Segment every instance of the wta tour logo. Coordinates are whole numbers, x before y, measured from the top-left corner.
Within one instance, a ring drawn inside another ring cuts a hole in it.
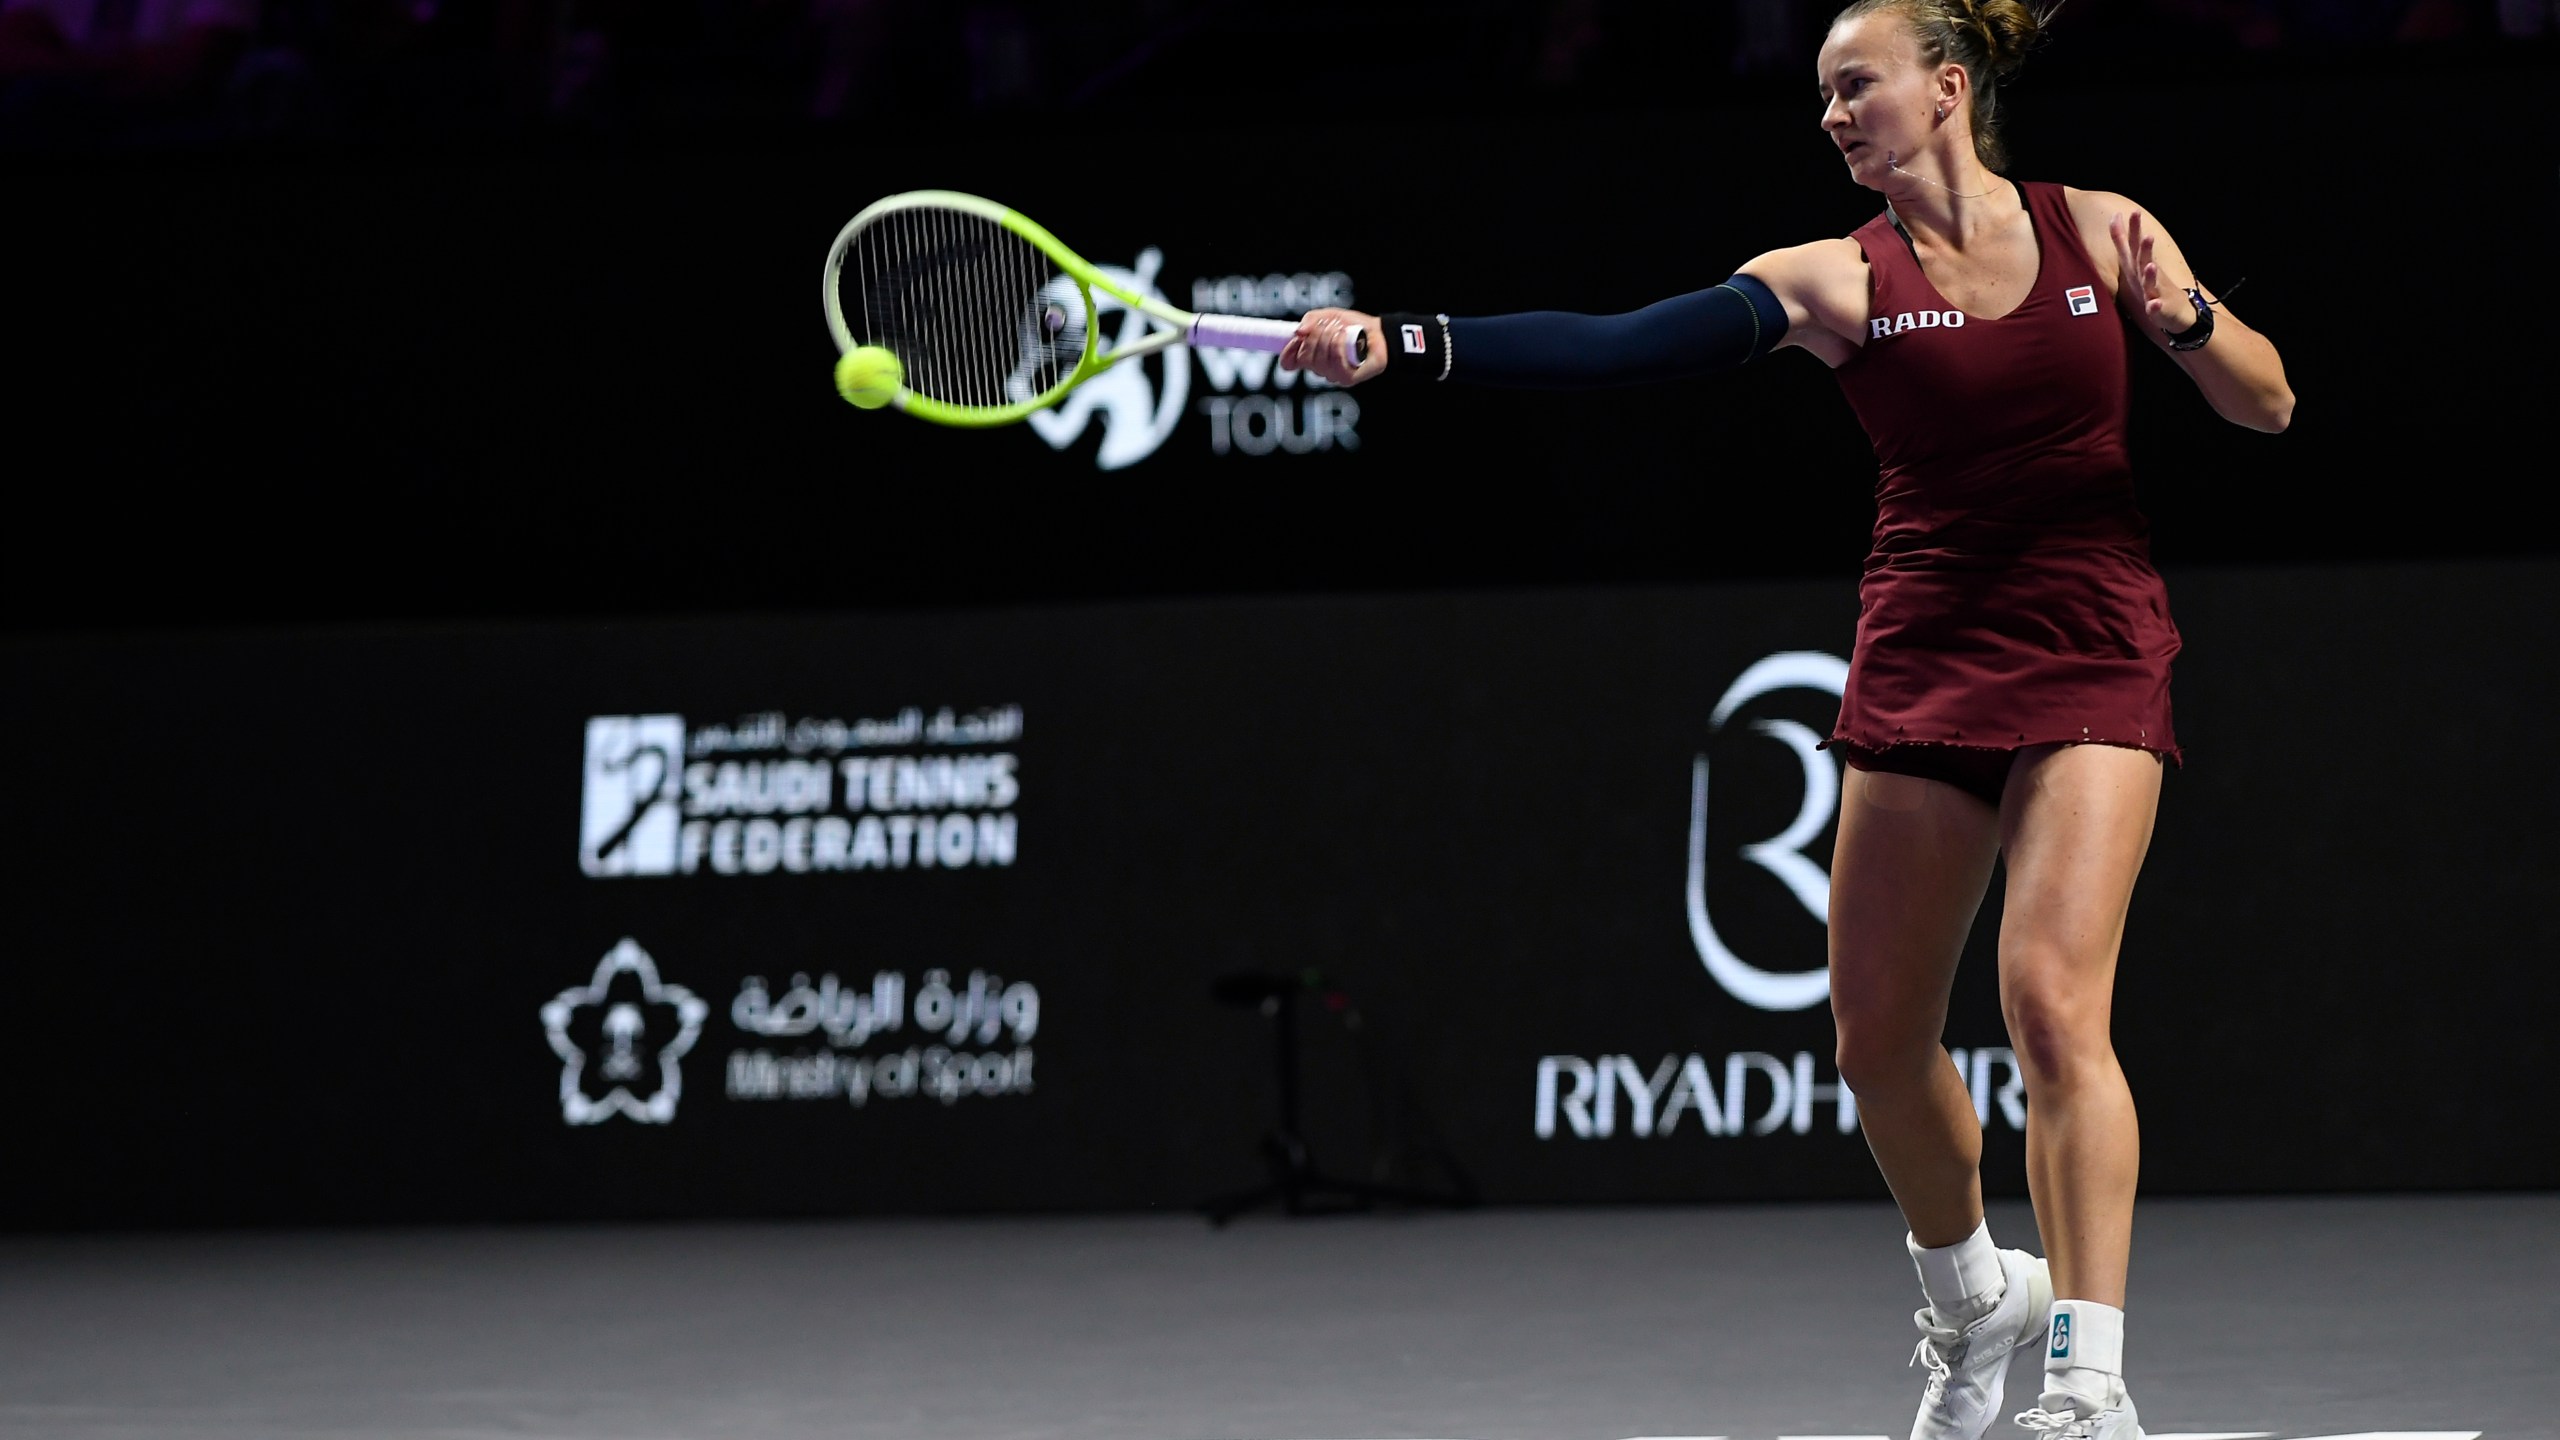
[[[708,1005],[684,987],[663,983],[652,958],[634,941],[625,937],[605,955],[587,985],[565,990],[540,1008],[549,1047],[564,1062],[559,1094],[564,1122],[592,1126],[619,1114],[640,1123],[663,1124],[673,1120],[683,1090],[679,1061],[693,1047],[708,1012]]]
[[[1795,971],[1760,967],[1742,958],[1722,938],[1710,914],[1708,900],[1709,756],[1701,753],[1693,764],[1686,900],[1693,943],[1711,977],[1739,1001],[1764,1011],[1798,1011],[1827,1001],[1830,975],[1819,953],[1813,968]],[[1802,769],[1801,797],[1795,817],[1776,835],[1739,846],[1738,857],[1774,875],[1810,916],[1828,926],[1828,872],[1803,852],[1836,817],[1841,781],[1836,762],[1819,749],[1822,737],[1803,723],[1782,717],[1751,720],[1749,729],[1782,744]],[[1805,688],[1843,696],[1849,665],[1838,657],[1812,650],[1775,653],[1751,665],[1729,687],[1710,716],[1710,732],[1719,731],[1749,702],[1780,689]]]
[[[1210,391],[1188,409],[1206,420],[1209,451],[1215,455],[1301,454],[1358,447],[1358,400],[1315,376],[1280,367],[1271,353],[1177,346],[1103,371],[1077,388],[1056,406],[1027,417],[1033,432],[1061,452],[1076,444],[1098,416],[1104,428],[1094,461],[1103,471],[1127,468],[1158,452],[1179,426],[1191,396],[1194,365]],[[1207,277],[1192,281],[1191,308],[1196,311],[1291,319],[1310,309],[1351,304],[1352,282],[1343,272]],[[1130,268],[1097,267],[1106,278],[1150,299],[1167,299],[1157,282],[1164,260],[1159,247],[1147,247]],[[1146,337],[1153,324],[1107,293],[1094,291],[1098,320],[1121,317],[1111,344],[1128,345]]]
[[[1077,387],[1058,405],[1027,417],[1032,429],[1054,449],[1065,450],[1081,436],[1097,414],[1103,419],[1104,435],[1096,455],[1096,467],[1105,471],[1125,468],[1153,454],[1170,435],[1182,416],[1191,378],[1190,366],[1177,349],[1161,355],[1111,367]],[[1097,267],[1106,278],[1150,299],[1164,299],[1154,280],[1162,264],[1161,251],[1151,246],[1140,254],[1134,268]],[[1113,345],[1127,345],[1144,338],[1150,327],[1146,317],[1103,291],[1093,292],[1099,321],[1116,312],[1121,318]]]

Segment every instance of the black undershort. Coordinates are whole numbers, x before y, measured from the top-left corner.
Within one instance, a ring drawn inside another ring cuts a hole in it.
[[[1998,809],[2013,765],[2020,751],[2034,746],[2005,749],[1911,741],[1876,750],[1835,739],[1829,748],[1839,751],[1848,765],[1868,772],[1899,774],[1948,784]],[[2145,752],[2164,763],[2166,758],[2155,752]]]
[[[1902,743],[1874,750],[1845,741],[1835,741],[1830,748],[1840,751],[1848,765],[1868,772],[1897,774],[1947,783],[1997,809],[2018,751],[1935,743]]]

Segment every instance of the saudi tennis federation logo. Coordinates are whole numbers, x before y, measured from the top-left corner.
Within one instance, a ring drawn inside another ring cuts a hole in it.
[[[1184,416],[1192,374],[1188,353],[1177,347],[1160,355],[1117,364],[1081,384],[1056,406],[1027,416],[1029,425],[1051,448],[1063,450],[1075,443],[1098,413],[1105,429],[1095,460],[1101,470],[1124,469],[1156,453]],[[1112,313],[1120,316],[1117,332],[1108,342],[1115,346],[1130,345],[1146,337],[1152,327],[1145,316],[1098,287],[1093,293],[1099,325],[1107,329]],[[1135,268],[1096,267],[1107,279],[1149,299],[1165,299],[1155,281],[1164,260],[1159,248],[1149,247],[1138,256]]]
[[[620,1115],[644,1124],[665,1124],[673,1119],[683,1090],[679,1060],[693,1047],[708,1012],[707,1004],[684,987],[663,983],[652,958],[633,940],[625,937],[604,956],[588,984],[563,991],[540,1008],[549,1046],[563,1062],[559,1096],[565,1123],[590,1126]]]
[[[1795,818],[1776,835],[1739,846],[1739,857],[1771,873],[1813,918],[1828,926],[1829,875],[1822,866],[1803,852],[1836,817],[1841,782],[1836,762],[1819,749],[1822,737],[1799,720],[1761,717],[1748,728],[1785,746],[1802,769],[1801,798]],[[1812,968],[1798,971],[1771,970],[1750,964],[1731,949],[1710,917],[1707,888],[1709,757],[1699,753],[1693,766],[1686,900],[1692,939],[1710,976],[1738,1000],[1757,1009],[1782,1012],[1806,1009],[1828,1000],[1829,974],[1818,951]],[[1747,703],[1774,691],[1801,687],[1843,696],[1848,673],[1846,661],[1819,651],[1773,653],[1750,666],[1731,684],[1712,712],[1710,730],[1719,732]]]
[[[580,866],[589,876],[664,875],[676,873],[678,856],[680,772],[686,737],[683,719],[678,715],[598,716],[587,721],[582,802]]]

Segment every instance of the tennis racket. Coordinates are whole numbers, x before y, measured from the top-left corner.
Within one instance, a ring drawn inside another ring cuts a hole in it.
[[[1295,320],[1192,313],[1118,285],[1032,220],[998,203],[964,193],[928,190],[895,194],[869,205],[843,227],[827,254],[824,277],[825,316],[840,357],[865,346],[886,349],[897,358],[898,386],[885,402],[921,419],[949,426],[988,427],[1013,423],[1060,400],[1078,385],[1112,365],[1179,345],[1280,352],[1298,328]],[[1101,350],[1096,290],[1165,327],[1107,351]],[[1366,357],[1366,335],[1354,330],[1353,364]]]

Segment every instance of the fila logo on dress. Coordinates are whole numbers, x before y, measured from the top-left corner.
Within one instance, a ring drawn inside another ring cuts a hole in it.
[[[1881,339],[1918,329],[1943,328],[1962,328],[1968,319],[1962,310],[1948,310],[1905,312],[1889,317],[1870,317],[1870,339]],[[2099,309],[2093,285],[2066,288],[2065,295],[2070,314],[2080,317],[2095,314]]]
[[[1905,312],[1889,317],[1874,317],[1870,319],[1871,339],[1887,338],[1916,329],[1943,328],[1961,328],[1966,322],[1966,315],[1960,309]]]

